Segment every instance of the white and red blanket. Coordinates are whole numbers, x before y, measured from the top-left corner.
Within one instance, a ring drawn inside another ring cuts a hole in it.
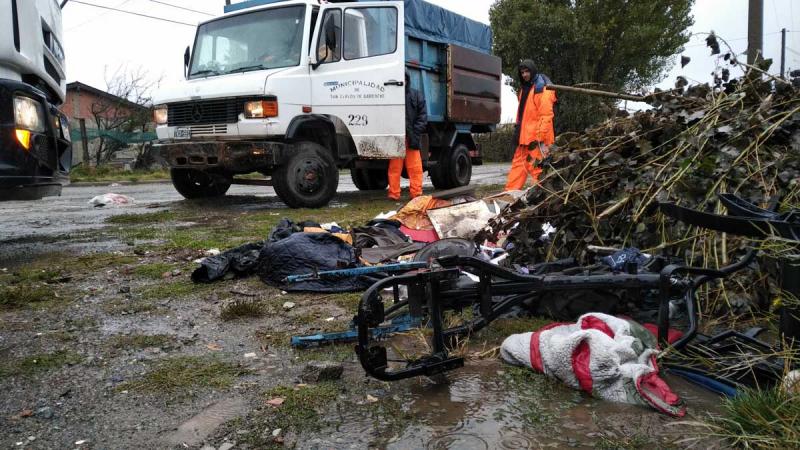
[[[531,368],[546,375],[560,380],[572,388],[582,390],[598,398],[610,401],[650,406],[664,413],[678,417],[684,416],[685,408],[679,398],[660,377],[656,359],[658,351],[655,336],[643,326],[635,322],[599,313],[591,313],[581,316],[575,324],[557,323],[548,325],[537,331],[512,335],[505,339],[501,347],[501,358],[508,363]]]

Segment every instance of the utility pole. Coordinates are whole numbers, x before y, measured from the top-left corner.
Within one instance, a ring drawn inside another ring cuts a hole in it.
[[[83,151],[82,152],[82,157],[84,165],[84,168],[88,168],[90,164],[90,160],[88,144],[88,139],[85,122],[85,119],[81,118],[80,117],[79,121]]]
[[[782,39],[781,37],[781,56],[780,77],[785,79],[785,62],[786,40],[786,27],[781,30]]]
[[[754,65],[757,60],[763,59],[763,0],[749,0],[748,23],[748,37],[747,64]]]

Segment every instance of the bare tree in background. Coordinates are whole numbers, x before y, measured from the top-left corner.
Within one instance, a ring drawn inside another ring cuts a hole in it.
[[[152,99],[151,95],[153,88],[157,87],[161,80],[150,80],[146,71],[141,68],[130,70],[125,67],[119,67],[110,77],[106,74],[106,92],[115,97],[99,97],[91,104],[91,113],[98,130],[98,144],[96,148],[95,159],[96,166],[100,166],[113,158],[115,153],[129,146],[129,133],[143,132],[147,130],[148,125],[152,120]],[[146,142],[136,143],[136,161],[145,160],[145,154],[149,148]]]

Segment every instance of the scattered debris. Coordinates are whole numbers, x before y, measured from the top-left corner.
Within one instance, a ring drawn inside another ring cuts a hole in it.
[[[793,370],[786,375],[781,386],[783,391],[794,396],[800,395],[800,370]]]
[[[339,363],[320,361],[312,361],[306,365],[301,376],[302,380],[307,383],[317,383],[325,381],[335,381],[341,378],[344,370],[343,365]]]
[[[505,339],[501,347],[501,356],[504,361],[513,365],[528,367],[564,382],[573,389],[582,390],[594,396],[613,402],[648,405],[661,412],[674,416],[681,417],[685,415],[685,408],[679,398],[660,377],[656,363],[657,347],[655,336],[639,324],[604,314],[593,313],[581,316],[575,324],[553,324],[533,333],[514,334]]]
[[[288,311],[289,310],[293,309],[296,305],[294,302],[288,302],[288,301],[283,304],[283,309]]]
[[[278,407],[282,405],[285,401],[285,398],[280,397],[276,397],[266,401],[266,405],[267,404],[273,407]]]
[[[102,207],[110,205],[115,206],[123,206],[130,205],[134,203],[134,199],[131,197],[125,195],[112,193],[96,196],[89,200],[88,204],[95,207]]]

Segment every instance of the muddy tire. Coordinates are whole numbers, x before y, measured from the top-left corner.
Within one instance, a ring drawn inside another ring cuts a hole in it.
[[[230,187],[232,181],[230,177],[219,174],[209,174],[199,170],[172,168],[170,172],[172,183],[176,190],[183,196],[188,199],[215,197],[224,195]]]
[[[275,169],[273,173],[273,185],[274,189],[283,202],[292,208],[318,208],[327,205],[336,193],[339,179],[339,172],[333,157],[327,149],[313,142],[301,142],[294,145],[291,155],[283,165]]]
[[[381,190],[385,190],[388,185],[388,174],[386,169],[360,169],[352,168],[350,171],[352,180],[355,186],[360,190],[364,191]]]
[[[467,185],[471,182],[472,164],[467,146],[463,144],[458,144],[454,147],[444,151],[439,156],[438,163],[428,171],[435,189],[449,189]]]

